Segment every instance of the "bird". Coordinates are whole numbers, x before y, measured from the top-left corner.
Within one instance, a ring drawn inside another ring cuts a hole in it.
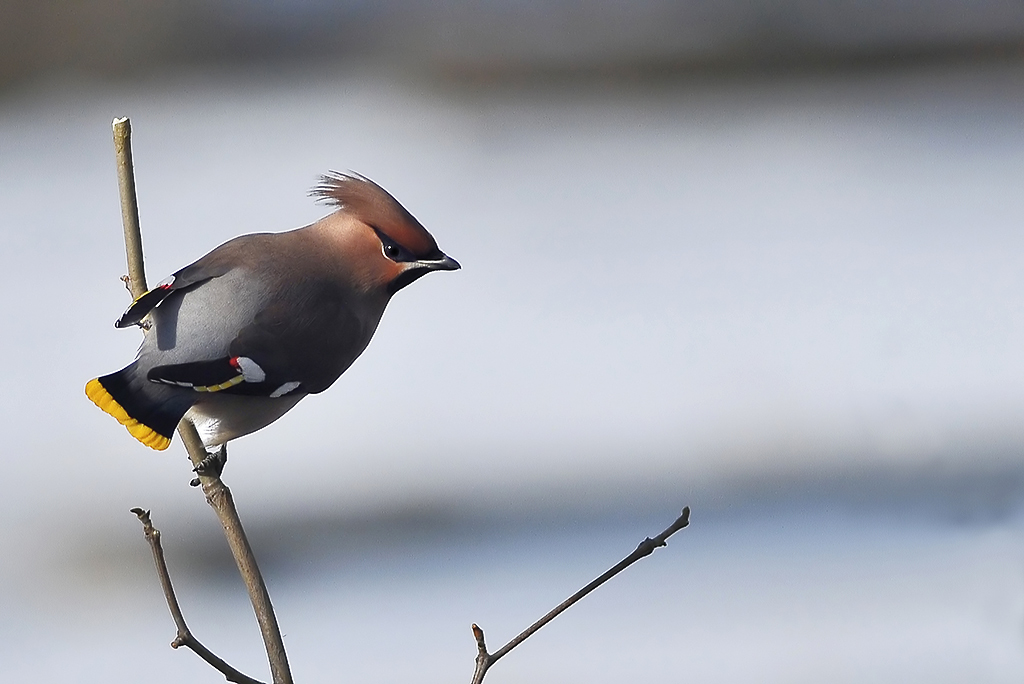
[[[392,295],[429,272],[460,270],[460,264],[442,252],[428,230],[387,191],[363,175],[331,171],[322,176],[310,194],[336,209],[309,226],[278,233],[254,233],[231,239],[136,298],[115,324],[115,328],[141,327],[145,334],[135,360],[122,370],[90,380],[85,387],[87,397],[123,425],[136,440],[157,451],[167,450],[179,421],[189,416],[207,447],[225,447],[228,441],[255,432],[280,418],[306,396],[323,392],[343,374],[367,347]]]

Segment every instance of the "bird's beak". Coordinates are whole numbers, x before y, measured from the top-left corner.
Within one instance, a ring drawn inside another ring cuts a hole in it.
[[[449,271],[459,270],[461,267],[459,263],[451,257],[442,254],[443,258],[439,259],[423,260],[419,260],[415,262],[416,265],[430,270]]]
[[[421,259],[416,261],[406,262],[407,266],[404,271],[388,284],[387,291],[392,295],[421,277],[433,271],[453,271],[461,268],[459,263],[438,250],[436,254],[438,258]]]

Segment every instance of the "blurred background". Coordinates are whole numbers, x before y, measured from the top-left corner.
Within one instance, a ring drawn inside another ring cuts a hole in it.
[[[130,300],[117,278],[125,271],[110,120],[130,115],[148,273],[153,283],[239,233],[297,228],[326,213],[306,196],[320,172],[354,170],[377,180],[405,204],[465,268],[419,281],[394,299],[368,351],[328,393],[310,398],[272,427],[234,443],[226,473],[277,605],[297,681],[469,681],[476,649],[468,625],[479,622],[494,649],[692,506],[692,526],[528,641],[489,673],[487,682],[619,682],[628,679],[716,682],[1019,682],[1024,674],[1024,312],[1024,5],[994,0],[917,0],[446,1],[206,0],[202,2],[0,0],[0,401],[6,487],[0,508],[0,681],[220,681],[196,656],[167,648],[174,633],[132,505],[152,508],[190,627],[209,647],[251,676],[267,676],[260,636],[215,518],[190,480],[183,448],[151,453],[84,399],[84,382],[129,363],[140,337],[111,325]]]

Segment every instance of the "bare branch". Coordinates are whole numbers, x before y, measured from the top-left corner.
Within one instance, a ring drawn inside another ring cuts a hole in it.
[[[267,588],[237,512],[230,490],[222,481],[219,475],[199,473],[198,477],[207,501],[217,514],[243,581],[248,591],[266,648],[274,684],[291,684],[292,678],[280,630]],[[195,467],[207,456],[205,447],[194,425],[186,418],[179,423],[178,432]]]
[[[200,474],[199,479],[208,503],[213,507],[224,529],[227,540],[249,594],[264,641],[274,684],[292,684],[292,679],[280,631],[267,590],[254,555],[248,542],[229,489],[223,483],[218,475]],[[129,276],[128,286],[133,297],[138,297],[147,290],[137,201],[131,152],[131,134],[130,119],[124,117],[113,120],[113,129]],[[186,418],[179,423],[178,431],[194,466],[198,466],[208,454],[192,422]]]
[[[482,682],[487,670],[493,662],[492,656],[487,651],[483,630],[479,626],[474,623],[472,626],[472,631],[477,642],[478,652],[475,662],[475,669],[472,684],[479,684]]]
[[[130,511],[135,514],[143,524],[145,537],[150,545],[165,597],[177,629],[177,635],[171,643],[171,647],[176,649],[182,646],[189,648],[210,665],[224,675],[227,681],[237,684],[264,684],[242,673],[217,656],[194,637],[188,628],[175,595],[166,563],[160,537],[160,532],[152,525],[150,511],[139,508],[134,508]]]
[[[619,573],[637,561],[651,554],[655,549],[666,545],[669,537],[689,524],[690,507],[685,507],[675,522],[654,538],[647,538],[640,543],[634,551],[614,566],[560,604],[493,654],[487,653],[483,630],[474,624],[472,628],[478,647],[475,670],[472,684],[481,684],[487,671],[494,663],[574,604]]]
[[[112,123],[121,206],[128,270],[128,285],[134,299],[147,291],[142,245],[142,241],[131,148],[131,128],[130,121],[127,117],[115,118]]]

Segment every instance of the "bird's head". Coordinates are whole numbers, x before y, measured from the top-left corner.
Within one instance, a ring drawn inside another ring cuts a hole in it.
[[[360,175],[329,172],[311,192],[314,197],[338,207],[337,218],[341,220],[342,234],[338,237],[344,241],[345,249],[351,260],[352,274],[363,287],[383,288],[391,295],[426,274],[435,271],[460,269],[458,262],[441,252],[432,236],[398,201],[376,183]]]

